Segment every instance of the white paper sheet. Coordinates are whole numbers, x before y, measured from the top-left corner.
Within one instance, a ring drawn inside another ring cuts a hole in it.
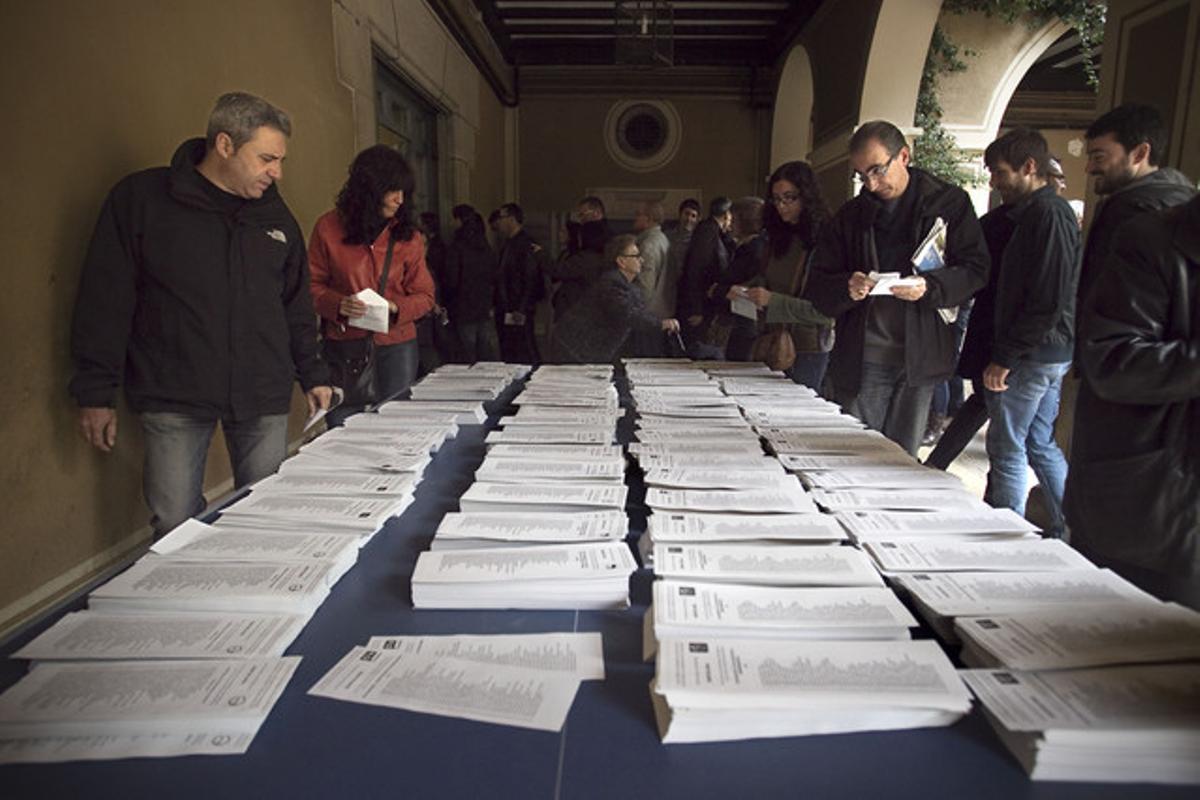
[[[1044,572],[1093,569],[1094,565],[1066,543],[1059,540],[1048,539],[984,542],[970,542],[920,539],[867,541],[864,546],[884,572],[968,571],[989,572]]]
[[[352,326],[380,333],[386,333],[389,329],[389,308],[388,301],[371,288],[365,288],[352,296],[366,305],[366,310],[363,315],[347,318],[347,323]]]
[[[792,587],[883,586],[883,580],[871,561],[865,554],[851,547],[817,545],[800,547],[792,545],[696,544],[656,544],[654,550],[654,570],[657,575],[684,580],[740,584]]]
[[[442,658],[452,658],[485,665],[490,664],[574,676],[581,680],[604,680],[605,674],[601,633],[546,633],[540,634],[416,636],[372,636],[366,645],[370,650],[399,651],[409,655],[430,655]]]

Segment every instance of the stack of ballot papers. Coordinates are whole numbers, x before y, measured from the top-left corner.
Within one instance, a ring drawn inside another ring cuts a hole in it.
[[[942,726],[953,724],[970,709],[970,695],[949,660],[936,643],[929,641],[764,641],[697,637],[660,640],[655,675],[650,691],[663,743],[671,744]]]
[[[222,509],[218,524],[247,529],[280,530],[290,531],[300,529],[340,530],[369,535],[381,528],[391,517],[400,515],[412,501],[411,493],[395,498],[348,496],[341,497],[252,491],[248,496]]]
[[[600,633],[550,633],[509,635],[392,636],[372,637],[366,646],[355,647],[308,692],[312,696],[482,722],[548,731],[561,731],[582,680],[604,680],[603,648]]]
[[[194,660],[41,663],[0,696],[0,763],[86,760],[193,755],[244,754],[299,664],[299,657]]]
[[[1009,541],[1036,537],[1038,527],[1010,509],[993,509],[989,507],[974,511],[845,511],[835,515],[837,520],[857,543],[880,540],[897,540],[911,538],[974,541]]]
[[[1068,669],[1122,664],[1179,661],[1200,661],[1200,613],[1175,604],[1154,602],[1058,608],[1042,608],[1018,613],[957,618],[956,629],[962,642],[961,660],[971,666],[985,668],[1001,667],[1020,670]]]
[[[979,542],[916,538],[912,539],[866,541],[863,545],[883,573],[930,572],[1046,572],[1092,569],[1094,565],[1078,552],[1061,540],[1036,538],[997,542],[993,541]]]
[[[503,511],[528,514],[587,512],[607,510],[624,510],[628,488],[622,484],[581,481],[565,483],[475,483],[466,490],[459,500],[460,509],[465,512],[488,512]]]
[[[652,566],[655,544],[702,544],[706,543],[777,544],[787,543],[802,544],[833,544],[847,539],[845,532],[831,516],[819,514],[763,514],[759,515],[679,512],[654,513],[648,518],[646,531],[638,539],[639,554],[647,566]]]
[[[511,381],[509,375],[475,371],[471,370],[456,372],[440,369],[424,377],[410,389],[411,399],[417,401],[477,401],[484,402],[496,399],[501,394]]]
[[[526,547],[522,548],[426,551],[419,555],[412,577],[413,606],[417,608],[538,609],[616,609],[628,607],[629,580],[636,567],[631,551],[623,541]]]
[[[481,425],[486,422],[487,414],[482,401],[430,401],[404,400],[383,403],[375,411],[384,417],[394,417],[404,420],[425,420],[449,417],[458,425]]]
[[[1012,670],[970,670],[962,673],[1000,738],[1034,780],[1182,784],[1200,784],[1200,686],[1197,662],[1035,672]]]
[[[782,587],[818,587],[883,586],[883,580],[870,558],[856,548],[840,546],[798,546],[787,544],[656,544],[654,550],[654,567],[656,576],[680,580]]]
[[[152,545],[151,553],[178,561],[276,562],[288,561],[332,564],[331,575],[341,576],[355,564],[363,539],[340,531],[319,533],[247,530],[209,525],[194,519],[189,519]]]
[[[810,640],[901,640],[910,638],[909,629],[917,627],[916,621],[891,590],[879,587],[826,588],[782,588],[661,580],[653,583],[653,600],[644,617],[643,658],[650,659],[657,650],[657,640],[699,638],[726,639]]]
[[[818,509],[812,499],[796,481],[778,487],[761,489],[719,490],[681,490],[652,487],[647,490],[645,503],[655,512],[697,512],[767,514],[817,513]]]
[[[1038,609],[1075,607],[1081,609],[1096,605],[1153,602],[1154,598],[1111,571],[1094,568],[1048,572],[981,572],[897,573],[892,578],[896,585],[910,594],[918,610],[935,631],[948,642],[955,642],[954,618],[1023,612]]]
[[[484,483],[522,484],[526,483],[561,484],[570,485],[576,483],[624,485],[625,461],[619,457],[605,461],[593,460],[551,460],[542,458],[536,448],[530,448],[524,458],[493,457],[489,454],[475,472],[475,480]]]
[[[593,542],[614,542],[623,540],[628,530],[628,518],[623,511],[609,510],[594,512],[572,513],[454,512],[445,515],[439,525],[430,546],[430,550],[449,550],[522,547]]]

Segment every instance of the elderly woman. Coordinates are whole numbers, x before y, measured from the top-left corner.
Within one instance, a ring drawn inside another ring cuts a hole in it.
[[[366,405],[406,391],[416,378],[418,359],[415,322],[434,308],[434,283],[426,267],[424,238],[415,228],[407,199],[413,191],[413,174],[404,158],[389,146],[377,145],[360,152],[351,164],[348,179],[336,198],[335,208],[317,219],[309,245],[310,286],[315,308],[321,317],[326,359],[348,395],[345,405],[331,413],[329,423],[334,426]],[[355,295],[368,288],[385,298],[389,310],[384,331],[364,328],[368,306]],[[364,387],[356,376],[368,360],[373,361],[374,387]]]
[[[648,310],[642,290],[632,283],[641,271],[641,260],[635,236],[624,234],[611,238],[605,250],[605,269],[591,286],[587,293],[567,310],[555,329],[554,348],[555,360],[561,363],[612,363],[632,333],[655,334],[660,332],[679,333],[679,322],[674,319],[662,319]]]

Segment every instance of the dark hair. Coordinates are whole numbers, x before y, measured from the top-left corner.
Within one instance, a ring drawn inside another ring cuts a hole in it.
[[[599,212],[603,216],[607,215],[604,203],[599,197],[593,196],[586,196],[579,201],[578,206],[582,206]]]
[[[507,215],[515,219],[517,223],[523,225],[524,221],[524,214],[522,209],[517,203],[506,203],[499,208],[497,216]]]
[[[438,214],[434,212],[422,212],[419,217],[422,230],[429,236],[435,236],[440,235],[440,220]]]
[[[609,239],[609,229],[604,219],[598,219],[579,224],[579,250],[589,250],[596,253],[604,253],[606,243]]]
[[[1050,155],[1047,141],[1040,132],[1028,128],[1020,127],[1010,131],[989,144],[984,153],[985,164],[990,170],[994,170],[1000,161],[1004,161],[1015,171],[1020,171],[1029,159],[1034,159],[1037,175],[1044,178],[1048,177]]]
[[[907,142],[903,134],[897,126],[890,122],[883,120],[873,120],[862,124],[851,137],[849,143],[849,153],[856,153],[866,148],[871,141],[877,141],[883,146],[890,156],[895,156],[902,148],[907,146]]]
[[[1150,105],[1127,103],[1112,109],[1101,116],[1088,127],[1084,137],[1090,140],[1111,133],[1127,152],[1144,142],[1150,145],[1149,164],[1153,166],[1160,166],[1168,148],[1168,130],[1158,110]]]
[[[611,238],[607,243],[604,249],[604,259],[607,266],[615,266],[617,257],[630,245],[636,245],[636,236],[629,234],[620,234]]]
[[[482,216],[471,206],[467,204],[461,204],[454,207],[451,212],[453,217],[461,222],[461,226],[455,233],[454,240],[473,249],[479,249],[488,247]]]
[[[727,196],[718,196],[713,198],[709,205],[709,212],[710,216],[715,217],[722,216],[726,213],[730,212],[732,207],[732,202]]]
[[[364,150],[357,155],[350,166],[348,179],[336,197],[335,205],[346,233],[343,241],[347,244],[368,244],[374,241],[387,222],[379,213],[384,195],[397,190],[403,191],[405,200],[395,215],[391,237],[401,241],[410,241],[414,232],[410,204],[414,183],[413,174],[407,162],[399,152],[385,145],[375,145]]]
[[[494,209],[489,215],[487,221],[489,225],[494,225],[500,217],[501,213],[501,209]]]
[[[694,198],[685,198],[680,204],[678,208],[678,214],[682,214],[685,209],[691,209],[695,211],[698,216],[703,212],[700,203]]]
[[[767,183],[767,201],[763,214],[765,227],[773,254],[780,257],[790,249],[793,235],[799,236],[809,250],[815,245],[820,226],[827,222],[830,216],[815,175],[809,165],[801,161],[790,161],[779,166],[769,177]],[[800,196],[801,216],[795,225],[788,224],[781,218],[770,197],[773,185],[783,179],[795,185]]]
[[[759,233],[763,227],[763,199],[756,196],[748,196],[737,199],[733,203],[731,209],[733,216],[733,229],[735,234],[745,236]]]

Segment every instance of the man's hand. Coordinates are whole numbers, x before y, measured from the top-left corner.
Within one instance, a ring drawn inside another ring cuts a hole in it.
[[[680,325],[678,319],[665,319],[661,321],[661,328],[663,332],[670,333],[678,333],[680,329]]]
[[[986,389],[995,392],[1002,392],[1007,390],[1008,386],[1006,380],[1010,373],[1010,369],[999,365],[995,363],[990,363],[985,369],[983,375],[983,383]]]
[[[328,410],[330,404],[332,399],[332,389],[328,386],[316,386],[306,392],[306,398],[308,407],[309,418],[319,410]]]
[[[925,295],[927,288],[926,280],[922,276],[917,276],[915,280],[919,282],[917,285],[909,286],[893,286],[890,290],[893,296],[899,299],[911,302],[915,302]]]
[[[700,325],[703,320],[703,315],[692,315],[687,318],[687,324],[691,327],[696,327]]]
[[[117,416],[114,408],[104,407],[81,407],[79,415],[80,430],[84,439],[103,452],[110,452],[115,445],[117,434]]]
[[[851,275],[848,282],[848,292],[851,299],[857,302],[865,299],[869,294],[875,283],[866,274],[859,271],[855,271]]]
[[[754,287],[746,290],[745,295],[751,301],[760,309],[764,308],[769,304],[772,292],[765,288],[761,287]]]
[[[339,314],[347,318],[364,316],[367,312],[367,307],[364,302],[352,296],[344,296],[339,303]]]

